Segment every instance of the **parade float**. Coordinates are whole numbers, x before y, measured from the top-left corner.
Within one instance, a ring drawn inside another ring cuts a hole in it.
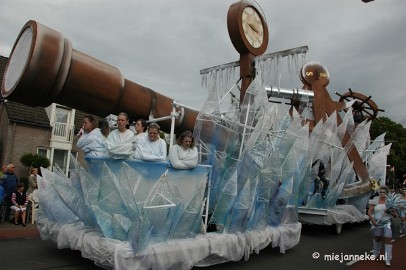
[[[55,165],[52,171],[42,168],[42,177],[39,181],[40,207],[35,221],[42,238],[55,240],[58,247],[80,250],[83,257],[89,258],[101,267],[119,269],[189,269],[195,266],[205,266],[244,259],[268,246],[279,247],[282,253],[299,243],[301,227],[299,212],[307,211],[325,212],[323,220],[311,218],[303,221],[309,223],[338,224],[360,221],[371,193],[370,179],[384,179],[385,164],[390,145],[384,146],[384,134],[371,143],[369,137],[370,120],[380,111],[369,97],[353,91],[340,95],[340,101],[333,101],[326,88],[329,82],[329,73],[323,65],[312,61],[305,63],[306,46],[264,55],[268,44],[268,27],[260,7],[253,1],[239,1],[230,6],[227,17],[227,24],[231,41],[240,55],[239,61],[201,70],[202,82],[209,92],[203,107],[198,111],[124,78],[118,69],[73,49],[71,42],[60,33],[35,21],[29,21],[22,29],[12,50],[4,76],[1,92],[3,97],[32,106],[47,106],[54,102],[103,117],[125,111],[133,119],[143,118],[159,122],[162,129],[173,137],[180,131],[192,129],[200,152],[200,164],[193,170],[175,170],[167,162],[148,162],[137,160],[115,160],[108,158],[86,158],[86,166],[71,158],[69,178]],[[283,89],[280,84],[283,64],[297,71],[304,86],[296,89]],[[362,115],[361,121],[354,123],[354,109]]]

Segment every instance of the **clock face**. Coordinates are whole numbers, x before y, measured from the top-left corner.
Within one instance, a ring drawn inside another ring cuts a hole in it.
[[[264,29],[261,18],[260,17],[256,10],[249,6],[245,8],[244,9],[242,13],[242,25],[245,37],[249,43],[253,48],[259,48],[262,44],[264,40]]]
[[[241,54],[245,54],[249,53],[257,56],[262,54],[266,51],[268,44],[268,39],[269,35],[268,28],[264,15],[261,9],[254,0],[245,0],[233,3],[228,10],[227,21],[227,25],[230,38],[236,50]]]

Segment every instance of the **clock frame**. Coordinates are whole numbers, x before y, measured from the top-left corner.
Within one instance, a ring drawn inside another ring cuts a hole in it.
[[[235,49],[241,54],[251,53],[256,56],[264,53],[267,48],[269,35],[266,21],[261,9],[254,1],[239,1],[231,5],[228,11],[227,20],[227,25],[230,38]]]

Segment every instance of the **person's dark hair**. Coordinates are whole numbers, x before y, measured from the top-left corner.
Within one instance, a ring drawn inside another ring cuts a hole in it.
[[[181,145],[185,137],[188,137],[192,139],[192,144],[191,142],[190,148],[193,148],[195,145],[195,141],[193,135],[194,134],[190,131],[184,131],[184,133],[183,131],[179,137],[178,136],[177,143],[179,145]]]
[[[380,189],[382,189],[386,191],[386,194],[390,193],[389,192],[389,188],[387,186],[384,185],[380,186],[379,190]]]
[[[141,118],[142,119],[138,119],[136,122],[140,121],[141,123],[142,128],[143,126],[143,131],[145,131],[147,126],[147,124],[146,120],[145,120]]]
[[[102,134],[106,137],[107,137],[110,131],[109,124],[106,119],[105,120],[104,118],[99,120],[98,125]]]
[[[17,185],[17,189],[22,188],[20,187],[25,187],[24,183],[18,183]]]

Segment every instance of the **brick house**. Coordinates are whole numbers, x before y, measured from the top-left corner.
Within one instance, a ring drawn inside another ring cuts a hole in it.
[[[85,113],[71,108],[54,103],[47,107],[32,107],[5,99],[1,98],[0,101],[0,165],[12,163],[16,166],[16,174],[19,178],[24,177],[28,177],[27,170],[20,161],[21,156],[26,153],[40,154],[46,156],[51,162],[51,169],[56,163],[68,175],[70,157],[72,153],[84,165],[83,153],[76,145],[77,140],[76,135],[81,126],[82,120]],[[8,58],[0,56],[0,86],[2,82]]]

